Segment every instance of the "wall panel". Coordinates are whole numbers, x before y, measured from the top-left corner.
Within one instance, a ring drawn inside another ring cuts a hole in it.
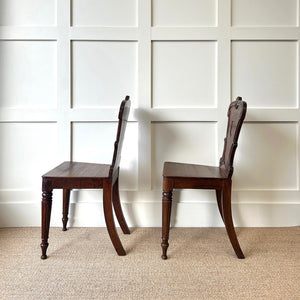
[[[216,26],[217,18],[217,0],[188,0],[184,1],[180,0],[153,0],[152,5],[152,26],[175,26],[179,27],[186,26]]]
[[[82,107],[119,107],[120,99],[126,95],[131,95],[134,103],[136,101],[137,79],[136,69],[137,55],[136,42],[100,41],[74,41],[72,44],[72,66],[73,108]]]
[[[285,107],[294,108],[298,106],[298,41],[232,41],[232,93],[235,95],[243,95],[248,102],[249,107],[272,108],[280,108]]]
[[[137,26],[137,0],[83,0],[72,0],[72,22],[73,26]]]
[[[298,0],[232,0],[232,24],[235,26],[295,26],[298,24]]]
[[[56,42],[52,41],[0,41],[0,63],[1,67],[0,74],[0,81],[1,99],[0,106],[12,108],[21,107],[41,107],[46,108],[55,107],[57,103],[57,58]]]
[[[153,85],[153,107],[212,107],[216,106],[216,42],[211,41],[191,42],[174,41],[164,42],[153,42],[152,48],[153,62],[153,69],[152,73]]]
[[[37,188],[41,189],[41,175],[49,168],[53,167],[57,161],[56,157],[57,153],[57,125],[54,123],[21,123],[0,123],[0,137],[1,141],[0,156],[0,161],[1,167],[0,171],[1,175],[0,190],[32,190]]]
[[[0,26],[54,26],[56,23],[56,0],[0,0]]]

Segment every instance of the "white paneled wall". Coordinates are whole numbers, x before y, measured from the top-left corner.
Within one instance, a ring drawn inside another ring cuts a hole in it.
[[[249,103],[249,107],[268,108],[298,108],[298,62],[297,64],[298,41],[232,41],[232,94],[242,94],[247,99],[252,99]],[[263,88],[256,88],[263,84]]]
[[[133,105],[136,105],[137,97],[137,42],[115,41],[74,41],[72,44],[72,79],[73,95],[72,100],[73,108],[92,107],[119,107],[120,100],[126,93],[130,95],[132,99]]]
[[[56,41],[46,41],[42,43],[39,41],[15,41],[0,40],[0,60],[1,66],[0,81],[1,99],[0,108],[35,108],[46,108],[55,107],[57,103],[56,97],[57,91],[56,78],[57,76]]]
[[[152,98],[152,103],[154,108],[176,108],[180,107],[184,108],[201,107],[216,107],[216,54],[217,48],[216,42],[212,41],[207,42],[203,41],[198,42],[192,41],[184,42],[186,41],[154,41],[152,44],[152,79],[153,77],[152,85],[153,89]]]
[[[222,152],[227,119],[226,114],[230,101],[241,95],[248,104],[248,112],[240,138],[233,179],[233,212],[235,224],[239,226],[292,226],[300,224],[299,82],[299,0],[0,0],[0,201],[0,226],[40,226],[41,175],[64,160],[110,163],[116,131],[118,107],[125,95],[131,95],[132,107],[125,139],[121,165],[121,197],[129,226],[161,226],[161,174],[164,161],[173,161],[217,165]],[[223,226],[216,205],[215,195],[212,191],[183,190],[174,192],[173,226]],[[102,211],[102,191],[87,190],[72,192],[70,221],[72,226],[105,226]],[[51,225],[61,226],[61,192],[55,191]]]

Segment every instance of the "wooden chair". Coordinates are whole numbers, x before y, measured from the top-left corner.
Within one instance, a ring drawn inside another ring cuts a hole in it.
[[[47,258],[46,252],[48,245],[48,240],[52,201],[52,189],[63,189],[63,231],[67,230],[69,203],[71,189],[103,189],[103,205],[106,224],[109,235],[118,255],[127,255],[122,245],[115,226],[112,207],[113,205],[117,219],[124,234],[129,234],[130,232],[125,220],[120,203],[119,192],[119,166],[123,141],[131,103],[127,95],[125,99],[121,102],[118,119],[118,129],[114,149],[113,157],[111,165],[90,163],[72,162],[64,162],[49,172],[42,176],[42,241],[41,245],[42,251],[42,260]]]
[[[224,148],[222,158],[221,156],[219,167],[170,162],[164,162],[163,174],[162,221],[162,259],[167,259],[167,250],[169,245],[168,241],[169,237],[170,222],[172,199],[172,193],[173,189],[212,189],[216,190],[216,195],[219,211],[224,222],[229,239],[238,258],[245,258],[240,246],[235,231],[232,219],[231,206],[231,189],[232,183],[231,179],[233,172],[233,162],[234,156],[238,143],[237,143],[241,127],[245,117],[247,108],[246,102],[242,101],[242,97],[238,97],[235,101],[230,104],[228,111],[228,120],[227,133],[224,142]]]

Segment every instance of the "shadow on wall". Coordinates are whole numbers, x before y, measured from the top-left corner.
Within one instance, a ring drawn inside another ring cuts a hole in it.
[[[232,201],[238,203],[253,204],[268,201],[266,204],[278,203],[284,203],[287,199],[281,199],[277,192],[280,190],[297,190],[298,186],[297,179],[297,122],[261,122],[253,117],[249,111],[248,120],[243,126],[235,161],[235,170],[233,176],[233,194]],[[261,223],[269,224],[276,223],[274,220],[276,212],[272,210],[271,205],[269,209],[265,210],[268,214],[261,215],[260,212],[255,212],[257,220],[265,220]],[[243,226],[248,226],[243,221],[243,206],[236,205],[234,212],[237,222]]]

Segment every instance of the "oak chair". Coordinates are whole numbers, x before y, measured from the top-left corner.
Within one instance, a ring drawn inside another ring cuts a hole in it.
[[[119,167],[121,156],[121,151],[131,103],[128,95],[121,103],[118,118],[118,127],[114,149],[113,157],[111,165],[105,164],[85,163],[68,161],[63,163],[42,176],[42,241],[41,245],[42,251],[42,260],[47,258],[46,252],[48,245],[48,241],[50,221],[52,201],[52,193],[53,189],[63,189],[63,231],[67,230],[68,215],[70,195],[71,189],[103,189],[103,206],[105,219],[108,232],[114,247],[118,255],[127,255],[122,245],[115,227],[113,212],[113,207],[115,212],[117,219],[124,234],[130,234],[130,231],[125,220],[120,203],[119,192]]]
[[[240,96],[235,101],[230,104],[228,111],[228,121],[226,137],[224,141],[224,145],[223,154],[220,160],[219,167],[170,162],[165,162],[163,170],[162,223],[162,259],[167,259],[167,252],[168,246],[172,200],[172,195],[173,189],[212,189],[216,190],[216,195],[218,207],[220,213],[226,228],[227,233],[233,248],[238,258],[245,258],[240,246],[235,231],[232,218],[231,205],[231,194],[233,167],[233,160],[238,143],[237,143],[242,124],[245,118],[247,107],[246,101],[245,103]]]

